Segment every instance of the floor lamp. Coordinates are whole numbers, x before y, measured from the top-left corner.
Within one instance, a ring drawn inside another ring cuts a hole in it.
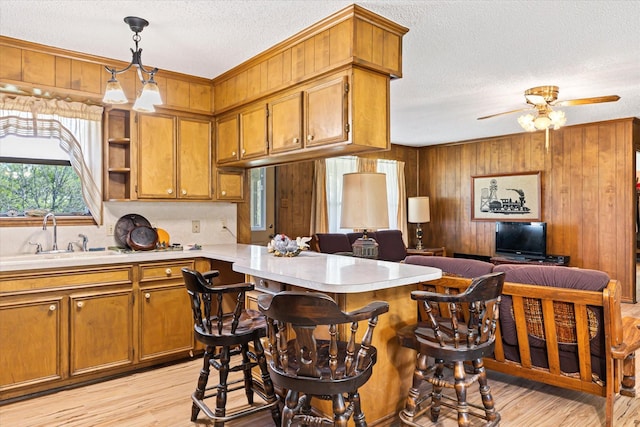
[[[367,230],[374,230],[388,228],[389,224],[386,184],[386,175],[379,173],[352,173],[343,175],[341,228],[359,229],[363,231],[363,236],[355,241],[352,246],[354,257],[377,258],[378,254],[378,245],[376,241],[368,237]]]
[[[417,224],[416,233],[417,242],[415,248],[419,250],[423,249],[422,242],[423,233],[422,231],[421,224],[430,222],[430,216],[429,197],[410,197],[408,200],[408,222]]]

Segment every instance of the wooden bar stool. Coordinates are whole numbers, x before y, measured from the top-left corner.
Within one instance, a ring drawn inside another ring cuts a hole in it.
[[[491,273],[473,279],[469,287],[461,294],[444,294],[422,291],[413,291],[410,297],[422,305],[426,317],[417,324],[400,329],[398,336],[402,345],[418,350],[412,386],[407,397],[404,409],[398,414],[403,425],[424,426],[416,421],[428,411],[432,421],[437,423],[442,405],[457,410],[459,426],[470,427],[470,415],[486,420],[485,426],[497,426],[501,417],[495,409],[482,358],[493,353],[495,342],[495,332],[499,314],[500,297],[504,281],[504,273]],[[477,381],[483,406],[467,403],[467,388]],[[443,388],[455,389],[456,399],[443,393]],[[465,370],[465,362],[471,362],[472,372],[468,376]],[[451,368],[453,378],[445,377],[445,368]],[[470,409],[484,410],[484,414]],[[431,357],[435,364],[428,363]]]
[[[321,293],[284,291],[274,295],[261,295],[258,300],[259,309],[267,317],[269,346],[272,357],[268,366],[275,386],[288,390],[282,416],[282,426],[290,426],[292,422],[310,426],[331,425],[345,427],[352,416],[356,426],[363,427],[367,425],[362,411],[358,389],[370,378],[376,360],[377,350],[371,344],[378,316],[389,310],[387,302],[375,301],[360,309],[348,313],[342,312],[333,299]],[[311,405],[313,398],[331,400],[333,404],[333,420],[313,412]],[[368,325],[360,343],[356,344],[356,335],[360,321],[367,321]],[[338,340],[338,336],[349,337],[347,341]]]
[[[219,275],[218,270],[202,273],[183,267],[182,271],[186,287],[191,299],[194,321],[195,338],[206,346],[203,359],[203,367],[200,373],[196,389],[192,396],[193,403],[191,421],[195,421],[201,409],[214,423],[215,427],[224,427],[224,422],[270,408],[275,425],[280,426],[280,412],[272,381],[269,376],[266,360],[260,338],[266,336],[266,320],[258,311],[244,309],[245,293],[255,288],[249,283],[243,283],[227,285],[214,285],[212,280]],[[226,414],[226,406],[228,392],[244,389],[249,407]],[[207,387],[211,365],[219,371],[219,383],[215,386]],[[223,296],[227,294],[234,296],[235,306],[233,311],[224,311]],[[243,371],[243,379],[229,382],[228,378],[229,372]],[[252,369],[259,365],[261,372],[261,383],[252,378]],[[204,400],[216,396],[216,406],[213,412],[207,405]],[[231,356],[241,355],[242,361],[237,365],[231,366]],[[264,404],[254,404],[254,392],[264,400]],[[249,350],[249,343],[253,343],[254,353]],[[215,388],[215,392],[206,394]]]

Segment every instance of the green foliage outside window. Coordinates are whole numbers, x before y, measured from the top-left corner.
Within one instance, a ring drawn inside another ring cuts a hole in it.
[[[79,178],[68,162],[66,165],[56,164],[10,163],[0,162],[0,216],[24,216],[26,212],[36,213],[53,212],[57,215],[87,215],[88,211],[82,197],[81,183]]]

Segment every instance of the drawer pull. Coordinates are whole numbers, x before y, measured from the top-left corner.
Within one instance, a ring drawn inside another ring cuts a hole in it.
[[[234,156],[236,156],[236,151],[232,151],[231,155]]]
[[[78,302],[76,303],[78,304],[76,304],[78,308],[82,308],[84,306],[84,302],[80,301]]]
[[[307,138],[308,141],[313,141],[314,137],[313,135],[308,135]]]
[[[295,137],[294,139],[293,137],[293,142],[294,144],[298,144],[299,142],[299,138]]]
[[[151,293],[145,293],[145,299],[149,300],[151,295],[149,294]]]
[[[167,189],[167,194],[172,194],[173,193],[173,189]]]
[[[58,307],[54,304],[51,304],[49,307],[49,311],[55,311],[57,308]]]
[[[165,271],[166,275],[169,276],[173,273],[172,272],[171,268],[167,268]]]
[[[183,194],[181,195],[187,195],[187,190],[183,189],[181,193]]]
[[[227,194],[225,190],[222,190],[221,193],[222,196],[226,196],[226,194]]]

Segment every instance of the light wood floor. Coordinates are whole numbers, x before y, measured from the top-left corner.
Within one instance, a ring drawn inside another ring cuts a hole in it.
[[[104,382],[10,404],[0,407],[0,427],[13,427],[97,427],[108,426],[145,427],[149,426],[186,427],[212,425],[202,413],[197,423],[190,422],[191,397],[201,365],[200,360],[193,360],[166,367],[138,373]],[[540,427],[581,427],[604,426],[605,399],[585,393],[570,391],[497,373],[489,373],[489,378],[497,408],[502,417],[501,427],[535,426]],[[615,405],[614,426],[619,427],[640,427],[640,398],[617,397]],[[252,427],[273,426],[269,412],[261,412],[249,418],[227,423],[229,427]],[[456,426],[455,414],[443,407],[443,412],[437,426],[442,427]],[[640,304],[622,304],[625,315],[640,316]],[[243,403],[244,397],[242,392],[236,399],[229,399],[230,407]],[[636,371],[640,373],[640,354],[636,360]],[[640,383],[635,386],[640,396]],[[469,400],[478,393],[474,392],[469,395]],[[397,426],[398,421],[386,424]]]

